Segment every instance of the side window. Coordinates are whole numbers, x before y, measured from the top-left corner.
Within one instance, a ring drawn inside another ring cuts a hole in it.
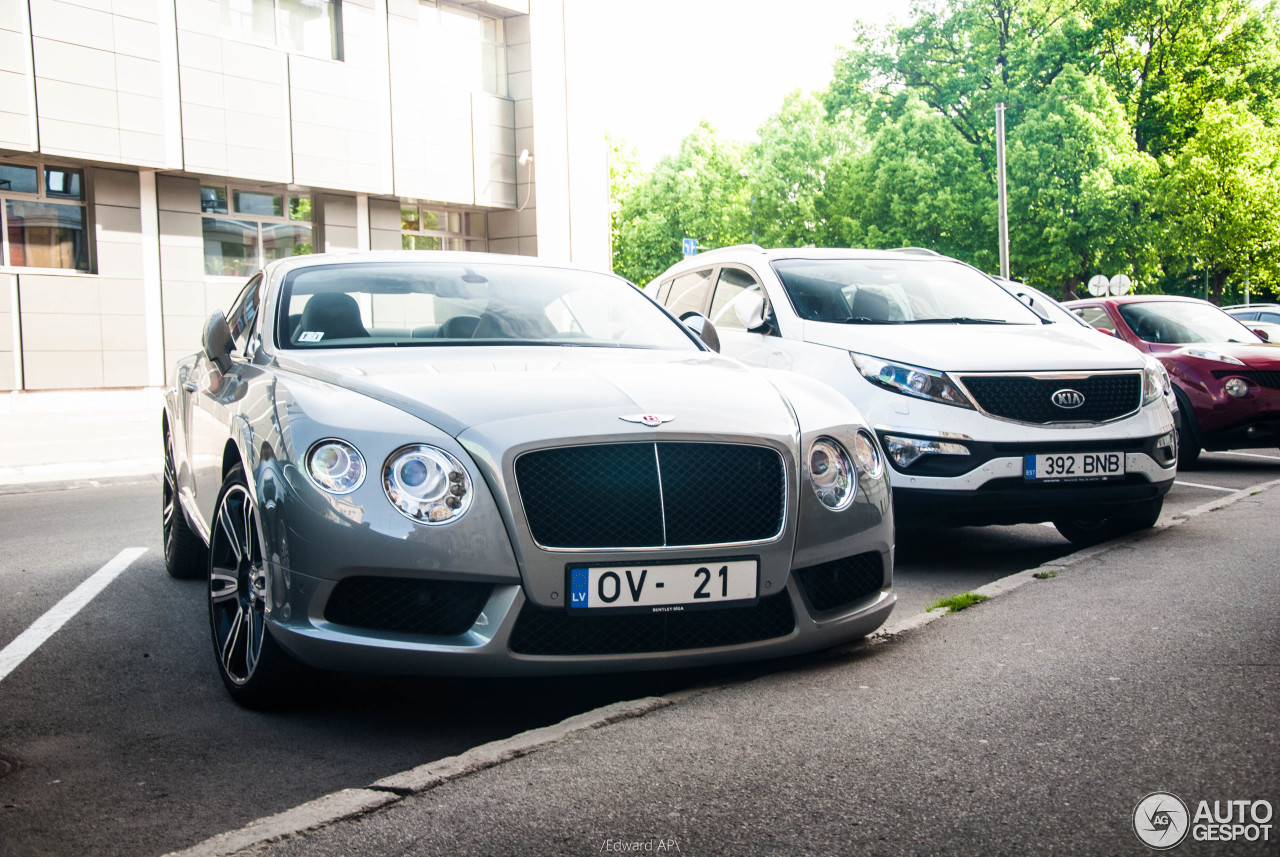
[[[689,311],[704,313],[711,287],[711,275],[714,269],[706,269],[677,277],[672,281],[664,303],[669,311],[678,317]]]
[[[1081,307],[1078,313],[1082,319],[1096,329],[1105,330],[1115,333],[1116,329],[1114,324],[1104,308],[1092,306]]]
[[[257,326],[256,324],[260,298],[260,286],[262,277],[259,273],[250,280],[237,298],[227,318],[236,351],[245,356],[245,347]]]
[[[710,319],[718,328],[735,329],[745,329],[738,316],[734,303],[737,298],[750,293],[762,294],[762,288],[759,282],[747,271],[735,268],[722,268],[717,281],[710,312]]]
[[[1275,323],[1280,323],[1280,313],[1268,312],[1259,312],[1256,317],[1257,320]]]

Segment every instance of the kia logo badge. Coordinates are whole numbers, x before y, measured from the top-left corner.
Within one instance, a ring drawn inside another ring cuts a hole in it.
[[[657,427],[664,423],[671,421],[676,418],[672,415],[642,414],[621,416],[620,419],[630,422],[637,423],[650,427]]]
[[[1085,403],[1085,398],[1083,394],[1076,390],[1067,388],[1059,390],[1054,393],[1051,398],[1052,402],[1057,406],[1064,409],[1073,409],[1081,407]]]

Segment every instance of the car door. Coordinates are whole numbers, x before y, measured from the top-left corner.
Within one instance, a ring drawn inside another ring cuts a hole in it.
[[[790,370],[794,365],[794,359],[786,344],[777,333],[778,325],[772,300],[756,273],[745,266],[723,265],[716,272],[709,317],[720,335],[721,353],[754,366]],[[749,331],[740,316],[739,307],[757,297],[764,301],[764,323]]]
[[[222,468],[224,449],[232,431],[232,417],[247,389],[246,371],[251,369],[250,361],[257,344],[262,275],[257,273],[243,288],[227,315],[234,345],[230,368],[224,373],[202,352],[184,387],[191,398],[189,428],[196,505],[204,521],[210,524],[223,479]]]

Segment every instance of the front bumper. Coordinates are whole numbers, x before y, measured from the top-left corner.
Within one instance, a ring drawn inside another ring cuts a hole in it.
[[[519,676],[671,669],[796,655],[832,647],[870,634],[885,622],[897,599],[892,587],[892,551],[888,548],[860,556],[876,557],[879,579],[865,577],[854,597],[834,606],[821,600],[832,592],[829,582],[816,582],[802,571],[791,574],[783,592],[761,598],[754,606],[688,612],[579,617],[529,603],[520,585],[492,584],[470,626],[459,633],[437,634],[362,628],[327,620],[326,603],[336,584],[292,573],[297,601],[311,605],[313,612],[285,620],[278,612],[268,624],[274,638],[301,662],[327,669],[399,674]],[[645,623],[668,623],[660,629],[638,627]],[[674,619],[683,620],[685,629],[673,627]],[[663,647],[668,638],[681,648]],[[625,637],[609,629],[615,625]]]

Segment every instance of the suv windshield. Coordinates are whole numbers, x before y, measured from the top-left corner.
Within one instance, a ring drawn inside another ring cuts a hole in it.
[[[1040,324],[1039,317],[977,270],[951,260],[905,259],[785,259],[772,263],[797,313],[806,320],[839,323],[884,324]]]
[[[279,347],[290,349],[398,346],[543,344],[550,345],[699,350],[687,332],[629,284],[615,277],[579,270],[504,264],[464,264],[428,261],[325,264],[297,269],[286,276],[278,305],[276,336]]]
[[[1138,337],[1147,342],[1179,344],[1233,342],[1238,343],[1261,344],[1262,340],[1239,321],[1212,305],[1187,302],[1160,301],[1119,304],[1120,315]]]

